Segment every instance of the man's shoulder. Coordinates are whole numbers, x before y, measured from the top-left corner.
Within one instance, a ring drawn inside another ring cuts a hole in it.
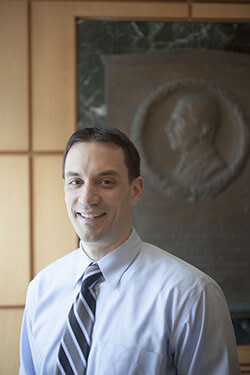
[[[48,265],[40,271],[38,273],[31,282],[31,286],[57,283],[60,283],[62,279],[66,280],[75,271],[78,266],[81,255],[81,250],[78,248],[63,256]]]
[[[211,283],[216,284],[214,280],[209,276],[202,271],[197,268],[184,260],[175,256],[171,250],[164,250],[152,244],[143,241],[142,251],[141,252],[142,262],[145,262],[148,269],[151,275],[155,275],[156,278],[161,280],[166,283],[174,286],[182,286],[186,289],[195,287],[199,289],[203,289],[206,285]]]
[[[39,276],[49,272],[53,272],[58,269],[65,267],[67,267],[71,265],[71,263],[75,263],[77,259],[80,255],[81,250],[82,249],[78,248],[57,259],[42,269],[37,275],[38,276],[39,274]]]

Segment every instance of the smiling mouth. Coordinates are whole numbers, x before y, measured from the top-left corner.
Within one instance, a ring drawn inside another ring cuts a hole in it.
[[[87,213],[89,214],[85,213],[77,212],[77,215],[83,218],[84,219],[88,220],[92,220],[100,218],[106,215],[106,213],[92,213],[94,214]]]

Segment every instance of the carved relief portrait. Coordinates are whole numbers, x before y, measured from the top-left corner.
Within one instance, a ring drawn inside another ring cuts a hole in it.
[[[179,160],[172,175],[183,185],[199,185],[208,181],[227,167],[226,163],[219,154],[214,143],[217,131],[220,125],[220,113],[217,103],[210,97],[203,95],[186,95],[178,101],[165,127],[166,133],[169,139],[170,147],[173,150],[179,150],[180,154]]]
[[[201,199],[210,198],[220,193],[230,184],[240,171],[248,150],[248,129],[244,120],[243,111],[238,104],[236,99],[226,89],[219,86],[210,81],[195,79],[179,79],[161,86],[151,92],[140,105],[134,120],[131,134],[141,153],[144,171],[152,185],[157,189],[174,198],[183,198],[190,201],[196,201]],[[157,155],[160,149],[162,155]]]

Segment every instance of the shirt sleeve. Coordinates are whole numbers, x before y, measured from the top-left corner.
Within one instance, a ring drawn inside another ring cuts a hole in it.
[[[240,369],[237,352],[235,337],[229,312],[225,298],[219,286],[212,282],[207,284],[202,292],[196,300],[182,324],[178,328],[177,334],[175,340],[176,345],[174,355],[174,360],[178,375],[200,375],[204,374],[215,375],[240,375]]]
[[[27,318],[27,310],[25,310],[24,313],[22,325],[20,344],[20,368],[19,375],[36,375],[35,372],[33,360],[32,355],[32,347],[31,349],[32,341],[32,334],[30,325]]]
[[[21,333],[20,342],[20,364],[19,375],[37,375],[40,373],[42,361],[32,329],[33,325],[32,323],[34,319],[33,307],[33,303],[36,298],[36,289],[32,280],[29,286],[27,291],[26,304],[23,317]]]

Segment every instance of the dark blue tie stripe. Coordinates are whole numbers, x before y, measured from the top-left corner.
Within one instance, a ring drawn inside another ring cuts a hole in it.
[[[85,290],[83,297],[86,301],[94,316],[95,313],[95,310],[96,302],[93,296],[89,290]]]
[[[87,362],[88,352],[88,344],[84,335],[78,323],[74,313],[73,308],[72,308],[69,314],[69,321],[75,336],[82,351],[85,359]]]
[[[59,356],[61,364],[66,374],[67,375],[73,375],[74,373],[69,361],[66,355],[62,346],[61,344],[59,351]]]
[[[101,272],[97,272],[99,273],[96,273],[92,275],[87,277],[86,280],[83,281],[81,288],[81,293],[83,294],[85,291],[87,289],[93,284],[95,283],[97,279],[101,276]]]

